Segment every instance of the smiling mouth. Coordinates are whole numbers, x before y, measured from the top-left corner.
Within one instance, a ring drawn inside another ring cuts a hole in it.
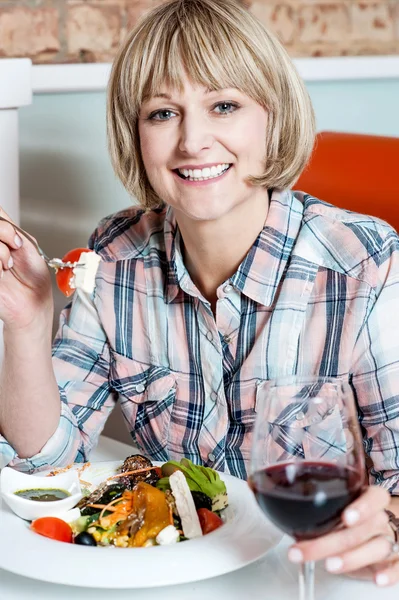
[[[224,174],[231,168],[232,164],[224,164],[222,170],[218,170],[214,167],[206,169],[201,170],[202,174],[199,176],[194,176],[194,170],[188,170],[184,169],[185,173],[183,173],[178,169],[174,169],[174,172],[181,178],[185,180],[192,181],[205,181],[210,179],[217,178]],[[203,172],[203,171],[205,171],[205,177]]]

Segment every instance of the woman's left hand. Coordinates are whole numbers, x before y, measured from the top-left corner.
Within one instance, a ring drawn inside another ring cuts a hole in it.
[[[288,558],[293,562],[298,563],[306,561],[312,561],[325,560],[325,568],[332,573],[345,573],[353,575],[361,575],[367,567],[371,570],[374,581],[380,586],[392,585],[399,582],[399,553],[394,557],[390,556],[394,537],[385,509],[389,506],[391,497],[387,491],[377,486],[371,486],[354,502],[344,510],[342,518],[344,528],[335,530],[328,534],[313,540],[299,542],[290,548]]]

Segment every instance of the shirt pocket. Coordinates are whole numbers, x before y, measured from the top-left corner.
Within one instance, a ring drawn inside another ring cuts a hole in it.
[[[351,444],[351,434],[347,425],[343,422],[338,401],[332,396],[319,405],[315,403],[299,402],[288,403],[283,407],[277,404],[273,406],[264,402],[265,386],[268,381],[260,381],[257,387],[258,412],[263,411],[263,416],[261,420],[264,424],[257,429],[257,442],[264,444],[270,462],[296,457],[310,460],[339,461],[346,456],[347,451]]]
[[[253,427],[256,416],[256,409],[257,389],[259,382],[258,378],[235,383],[230,386],[227,397],[229,409],[230,419],[233,426],[240,426],[244,433],[248,433]]]
[[[314,460],[319,460],[337,462],[341,461],[345,463],[351,458],[350,454],[352,434],[348,425],[344,423],[340,410],[339,405],[336,404],[327,408],[305,418],[303,426],[306,430],[307,434],[304,438],[303,444],[305,457]]]
[[[167,367],[151,365],[139,362],[119,354],[114,353],[111,363],[110,376],[110,385],[118,393],[123,414],[128,424],[133,438],[142,451],[155,460],[167,460],[167,443],[171,420],[171,416],[176,393],[176,378],[173,372]]]

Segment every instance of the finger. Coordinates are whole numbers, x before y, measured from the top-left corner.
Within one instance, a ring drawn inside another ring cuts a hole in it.
[[[369,486],[366,490],[359,498],[347,507],[343,513],[342,518],[345,525],[349,527],[368,521],[371,515],[372,514],[388,507],[391,501],[391,497],[387,490],[378,486]]]
[[[381,534],[388,535],[390,530],[388,523],[388,516],[382,509],[378,514],[369,519],[366,523],[362,523],[356,526],[341,529],[316,539],[298,543],[289,550],[288,557],[292,562],[315,561],[324,559],[328,557],[340,556],[342,554],[365,543],[370,539]]]
[[[2,269],[7,270],[12,268],[13,264],[13,259],[8,246],[0,241],[0,260],[2,267]]]
[[[1,213],[0,216],[0,240],[5,243],[11,248],[16,250],[22,246],[23,242],[22,238],[12,225],[1,219]]]
[[[366,543],[346,553],[342,553],[338,556],[330,556],[325,562],[325,566],[326,570],[332,573],[345,573],[361,569],[375,563],[381,562],[387,559],[392,549],[392,545],[388,537],[381,535],[370,540]]]
[[[350,578],[366,581],[371,581],[375,580],[376,569],[376,565],[370,565],[368,566],[363,568],[346,574],[347,577]]]
[[[383,587],[395,584],[395,583],[399,582],[399,560],[391,564],[392,565],[381,570],[378,570],[375,576],[375,581],[378,586]]]

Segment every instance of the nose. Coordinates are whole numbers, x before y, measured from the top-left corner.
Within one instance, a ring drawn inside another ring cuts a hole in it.
[[[209,124],[206,120],[197,115],[185,115],[181,125],[179,144],[179,150],[183,153],[191,156],[199,154],[202,150],[211,148],[214,140]]]

